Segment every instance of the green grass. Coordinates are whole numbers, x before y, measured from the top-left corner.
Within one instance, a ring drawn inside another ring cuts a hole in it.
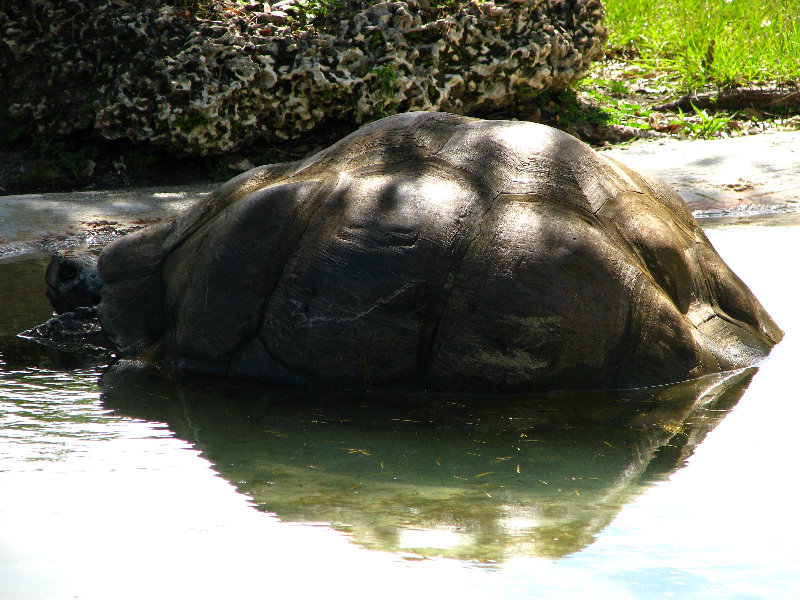
[[[609,47],[612,54],[620,54],[634,60],[644,68],[675,76],[687,90],[707,85],[717,85],[777,82],[800,79],[800,0],[605,0],[606,23],[611,33]]]
[[[734,116],[724,112],[715,114],[698,108],[692,104],[694,112],[693,118],[688,118],[679,108],[679,123],[688,134],[693,137],[707,138],[711,138],[726,129]]]

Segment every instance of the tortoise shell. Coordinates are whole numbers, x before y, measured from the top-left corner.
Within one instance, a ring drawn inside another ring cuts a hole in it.
[[[199,372],[283,383],[328,386],[415,386],[430,389],[501,392],[625,388],[662,384],[751,365],[763,359],[783,334],[742,281],[724,264],[678,194],[655,177],[639,174],[558,130],[535,123],[479,120],[443,113],[417,112],[389,117],[368,125],[306,160],[256,168],[231,180],[213,195],[175,219],[118,239],[101,253],[98,268],[104,284],[99,312],[102,326],[122,357],[146,353],[178,372]]]

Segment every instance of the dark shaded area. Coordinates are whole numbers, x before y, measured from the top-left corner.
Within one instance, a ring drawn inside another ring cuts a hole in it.
[[[653,110],[664,111],[692,111],[694,107],[701,109],[726,110],[741,110],[746,108],[767,109],[787,109],[800,110],[800,88],[795,87],[775,87],[762,88],[756,87],[734,87],[703,93],[687,94],[674,101],[655,106]]]
[[[321,134],[312,139],[296,141],[283,147],[265,143],[254,144],[242,151],[214,156],[196,157],[176,156],[165,150],[126,140],[106,140],[88,131],[68,135],[46,134],[22,134],[19,124],[12,120],[0,118],[0,195],[114,189],[142,186],[163,186],[225,181],[245,169],[238,167],[244,160],[253,166],[290,160],[311,154],[320,147],[328,145],[348,132],[342,126],[327,128],[331,133]]]
[[[67,135],[31,133],[19,121],[0,115],[0,195],[112,189],[141,186],[163,186],[225,181],[244,170],[244,165],[257,166],[306,158],[357,129],[356,125],[332,117],[311,134],[303,138],[280,143],[256,142],[236,152],[194,157],[179,156],[157,147],[127,140],[107,140],[88,130]],[[541,123],[561,129],[594,146],[616,143],[638,137],[647,136],[649,132],[610,123],[610,116],[599,107],[581,101],[573,90],[520,98],[517,108],[477,113],[476,117],[490,119],[511,119]]]

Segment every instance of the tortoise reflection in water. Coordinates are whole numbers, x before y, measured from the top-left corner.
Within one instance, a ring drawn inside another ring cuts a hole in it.
[[[684,465],[686,458],[738,401],[755,370],[706,376],[671,386],[619,392],[564,392],[524,396],[416,395],[350,391],[328,392],[215,379],[180,385],[114,368],[102,380],[104,406],[135,418],[166,423],[178,436],[197,445],[219,473],[260,508],[288,522],[326,522],[368,548],[427,556],[438,555],[490,562],[517,556],[560,557],[587,547],[625,505]]]
[[[146,353],[173,371],[207,373],[282,383],[328,386],[415,386],[427,389],[505,392],[564,389],[621,389],[662,384],[752,365],[762,360],[783,334],[743,282],[723,263],[679,196],[660,180],[637,173],[558,130],[532,123],[476,120],[448,114],[418,112],[389,117],[366,126],[307,160],[257,168],[233,179],[205,201],[175,219],[114,241],[100,254],[99,270],[104,286],[98,312],[103,329],[123,358]]]

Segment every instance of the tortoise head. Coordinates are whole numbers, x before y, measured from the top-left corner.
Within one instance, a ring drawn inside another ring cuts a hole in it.
[[[96,257],[90,253],[76,250],[59,250],[53,256],[47,268],[45,276],[46,284],[46,295],[56,313],[60,314],[74,311],[78,308],[96,306],[100,301],[100,295],[103,284],[98,275]]]

